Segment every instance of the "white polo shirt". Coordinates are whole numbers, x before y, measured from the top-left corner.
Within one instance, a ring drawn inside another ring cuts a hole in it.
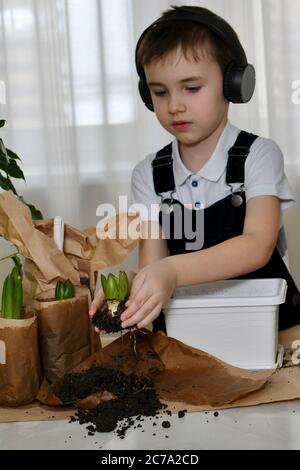
[[[197,173],[193,173],[184,165],[179,154],[178,143],[176,139],[172,142],[173,160],[173,168],[175,183],[175,191],[172,197],[191,208],[205,208],[228,196],[232,191],[226,183],[226,168],[228,157],[228,150],[233,146],[240,131],[228,121],[210,158]],[[253,197],[263,195],[270,195],[277,196],[280,200],[281,211],[293,204],[294,198],[284,171],[284,162],[282,152],[275,142],[266,138],[258,137],[252,145],[245,163],[245,182],[244,182],[246,201]],[[151,163],[157,153],[152,153],[139,162],[133,170],[131,184],[130,210],[137,211],[143,220],[157,221],[161,198],[155,193]],[[232,186],[234,190],[239,188],[240,184],[236,184]],[[162,195],[168,197],[170,193],[168,192]]]

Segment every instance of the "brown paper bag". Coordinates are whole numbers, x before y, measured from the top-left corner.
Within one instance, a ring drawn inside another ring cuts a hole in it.
[[[15,406],[24,405],[32,402],[36,398],[40,383],[40,367],[38,345],[38,337],[37,318],[34,311],[27,309],[26,314],[27,318],[19,320],[11,320],[0,318],[0,405],[5,406]]]
[[[43,293],[34,301],[34,305],[37,312],[42,366],[44,376],[50,382],[55,381],[71,369],[79,364],[96,350],[95,334],[91,324],[88,312],[90,300],[90,293],[88,288],[80,287],[75,287],[75,298],[58,301],[54,300],[55,293],[54,289]]]

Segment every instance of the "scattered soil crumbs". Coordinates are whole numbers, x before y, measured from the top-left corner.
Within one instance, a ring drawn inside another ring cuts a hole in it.
[[[93,316],[91,321],[93,325],[102,330],[104,330],[108,333],[113,333],[122,330],[120,316],[125,309],[126,309],[125,305],[126,299],[120,302],[117,310],[113,317],[107,307],[107,302],[104,303],[104,307],[96,312]]]
[[[112,393],[115,398],[107,401],[100,402],[95,409],[91,410],[79,409],[75,416],[77,418],[72,417],[71,421],[78,420],[80,424],[91,423],[87,428],[89,433],[102,432],[110,432],[116,429],[116,432],[119,437],[124,437],[127,430],[139,422],[145,421],[141,416],[154,416],[167,406],[161,403],[157,395],[152,382],[149,378],[140,378],[133,374],[126,375],[120,371],[114,369],[101,367],[92,367],[88,371],[69,374],[66,374],[63,380],[58,393],[59,398],[65,403],[82,399],[96,392],[104,391]]]
[[[185,415],[187,411],[186,409],[184,410],[182,410],[178,411],[178,418],[183,418]]]
[[[167,405],[161,403],[156,393],[151,379],[131,374],[127,375],[118,370],[106,367],[93,366],[88,371],[66,374],[64,377],[57,394],[64,403],[74,402],[100,392],[108,392],[114,399],[103,400],[93,409],[83,409],[79,408],[75,415],[70,418],[70,422],[79,421],[81,425],[88,424],[86,427],[89,436],[93,435],[97,432],[110,432],[114,431],[117,436],[122,439],[124,438],[128,429],[132,427],[137,428],[142,428],[142,424],[145,420],[145,416],[150,418],[161,419],[165,415],[172,416],[171,411],[166,410]],[[161,426],[165,429],[171,428],[171,423],[168,421],[162,421]],[[178,417],[183,418],[187,410],[182,410],[178,412]],[[153,427],[157,424],[153,422]],[[140,430],[144,433],[144,428]]]
[[[169,421],[163,421],[162,423],[162,427],[165,428],[170,428],[171,424]]]

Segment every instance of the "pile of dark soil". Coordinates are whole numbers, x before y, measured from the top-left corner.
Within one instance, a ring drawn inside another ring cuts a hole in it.
[[[65,375],[57,394],[61,400],[65,403],[73,402],[79,399],[82,399],[94,393],[103,392],[109,392],[114,398],[99,403],[95,409],[91,410],[79,409],[76,416],[81,424],[92,423],[88,428],[90,434],[97,432],[112,432],[120,423],[117,433],[120,437],[124,437],[127,429],[134,425],[134,415],[139,420],[141,416],[154,416],[167,405],[162,404],[159,399],[154,388],[152,380],[144,377],[140,378],[134,374],[127,375],[118,370],[102,367],[92,367],[88,370],[83,372],[73,373]]]
[[[105,330],[108,333],[118,332],[118,331],[122,330],[120,316],[125,309],[126,309],[125,305],[126,299],[120,302],[117,310],[113,317],[108,309],[106,301],[101,310],[97,310],[95,314],[93,315],[92,320],[92,324],[101,330]]]
[[[110,432],[116,429],[119,423],[120,425],[117,430],[118,437],[125,436],[126,431],[136,423],[133,417],[137,416],[137,421],[141,416],[155,416],[161,408],[165,407],[159,400],[153,391],[144,389],[144,390],[139,391],[134,395],[128,395],[121,399],[105,401],[99,404],[95,410],[78,410],[77,415],[80,424],[92,423],[93,426],[88,427],[88,430],[93,433],[96,432]]]

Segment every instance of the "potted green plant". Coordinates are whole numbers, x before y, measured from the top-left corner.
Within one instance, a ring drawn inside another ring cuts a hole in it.
[[[10,190],[17,196],[19,200],[28,206],[31,212],[32,218],[34,220],[44,219],[42,213],[31,204],[25,201],[25,199],[20,195],[17,192],[12,181],[12,178],[17,179],[23,179],[25,182],[25,178],[23,172],[18,163],[18,161],[21,161],[20,157],[14,152],[5,146],[3,142],[2,138],[0,138],[0,188],[7,191]],[[0,128],[4,127],[6,122],[5,120],[0,120]]]
[[[14,261],[14,267],[5,279],[2,292],[0,316],[0,341],[4,346],[4,357],[1,366],[0,395],[0,406],[15,406],[24,405],[32,402],[36,398],[40,383],[40,369],[39,350],[37,318],[34,310],[30,307],[22,307],[23,294],[22,281],[22,268],[20,258],[16,255],[7,256]]]

